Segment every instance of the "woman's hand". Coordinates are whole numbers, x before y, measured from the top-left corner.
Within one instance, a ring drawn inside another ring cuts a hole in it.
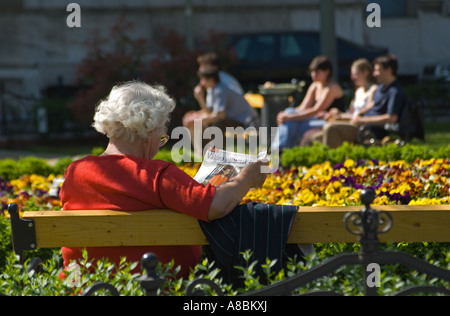
[[[267,173],[263,173],[263,166],[268,166],[269,162],[266,160],[260,160],[262,161],[257,161],[249,164],[242,170],[236,178],[243,177],[245,181],[248,181],[249,188],[252,188],[261,187],[264,183],[267,176]]]
[[[280,125],[284,124],[289,121],[290,115],[284,111],[283,111],[279,113],[278,112],[277,119],[277,124]]]
[[[251,188],[262,186],[267,176],[267,173],[263,173],[263,166],[267,166],[269,162],[267,161],[256,161],[246,166],[236,177],[232,182],[228,182],[221,185],[216,188],[216,191],[208,213],[208,220],[211,221],[215,219],[221,218],[229,214],[233,210],[235,206],[239,204],[243,198]]]
[[[194,96],[197,100],[202,99],[202,100],[205,99],[205,89],[200,85],[196,85],[193,92]]]
[[[336,108],[332,108],[327,111],[320,112],[317,116],[319,118],[321,118],[325,120],[330,121],[339,119],[342,113],[337,109]]]

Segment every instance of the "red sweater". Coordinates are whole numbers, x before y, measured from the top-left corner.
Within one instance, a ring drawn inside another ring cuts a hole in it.
[[[65,180],[60,192],[60,197],[63,204],[63,210],[102,210],[100,209],[135,211],[154,209],[171,209],[197,218],[206,221],[209,208],[215,193],[215,187],[198,183],[172,163],[156,160],[149,160],[132,156],[118,155],[88,156],[71,164],[65,173]],[[161,262],[165,263],[174,259],[176,265],[181,265],[181,272],[179,276],[186,276],[191,268],[200,261],[202,252],[201,246],[187,246],[110,247],[93,247],[87,248],[89,259],[95,259],[106,257],[112,262],[118,264],[120,257],[126,257],[129,262],[140,262],[141,256],[146,252],[152,252],[156,254]],[[72,260],[81,259],[81,249],[62,247],[62,253],[65,267]]]

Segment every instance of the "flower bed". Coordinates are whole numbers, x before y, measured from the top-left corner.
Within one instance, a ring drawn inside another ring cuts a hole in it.
[[[59,188],[63,181],[63,177],[52,174],[45,176],[34,174],[30,175],[24,175],[19,178],[8,181],[0,179],[0,213],[2,210],[5,214],[9,203],[15,203],[18,205],[21,212],[25,211],[42,210],[61,210],[61,203],[58,195],[59,191]]]
[[[360,193],[363,188],[372,188],[378,193],[373,205],[396,204],[419,204],[423,205],[436,204],[450,204],[450,159],[433,159],[418,159],[411,163],[401,161],[386,162],[374,160],[354,160],[348,159],[343,162],[332,165],[329,161],[308,167],[299,167],[281,170],[269,175],[262,188],[252,189],[243,199],[243,203],[253,201],[272,204],[283,204],[317,206],[337,206],[360,205]],[[40,209],[59,210],[61,205],[58,195],[58,189],[63,181],[63,177],[52,174],[45,176],[34,174],[24,176],[8,181],[0,180],[0,201],[2,211],[6,210],[8,204],[13,202],[18,204],[21,210],[36,210]],[[192,177],[197,171],[200,164],[186,164],[178,166]]]
[[[432,159],[426,160],[418,159],[411,163],[400,161],[386,162],[374,160],[354,160],[348,159],[344,162],[333,165],[329,162],[314,165],[310,168],[302,167],[287,169],[269,175],[263,187],[251,190],[242,201],[244,202],[257,201],[262,203],[279,204],[335,206],[360,205],[360,193],[363,188],[372,188],[378,193],[373,205],[396,204],[449,204],[450,186],[450,159]],[[185,165],[180,167],[190,175],[194,175],[199,165]]]

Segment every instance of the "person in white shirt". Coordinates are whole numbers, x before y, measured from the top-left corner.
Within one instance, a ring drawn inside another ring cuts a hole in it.
[[[352,64],[351,71],[351,78],[354,83],[356,87],[354,98],[350,105],[349,111],[353,116],[357,115],[361,115],[367,112],[373,106],[374,102],[373,103],[374,94],[378,86],[375,81],[373,74],[373,68],[371,63],[367,59],[363,58],[357,60]]]
[[[354,97],[350,104],[348,112],[343,113],[335,110],[330,110],[325,118],[328,120],[347,120],[359,115],[362,115],[371,109],[374,103],[373,99],[376,90],[378,86],[373,76],[373,68],[371,62],[364,58],[353,61],[351,68],[351,78],[356,87]]]

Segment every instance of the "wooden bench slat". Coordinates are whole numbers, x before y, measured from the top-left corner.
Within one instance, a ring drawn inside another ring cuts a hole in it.
[[[374,206],[373,208],[380,211],[389,211],[393,219],[393,226],[389,232],[378,235],[380,242],[392,241],[397,242],[405,241],[412,242],[416,241],[441,242],[450,242],[450,205],[432,205],[428,206],[410,205],[384,205],[382,206]],[[345,242],[355,242],[358,237],[350,233],[344,228],[343,219],[344,215],[350,211],[358,211],[363,208],[360,206],[354,206],[346,207],[336,206],[334,207],[300,207],[298,214],[296,216],[289,238],[288,243],[295,243],[301,242],[314,243]]]
[[[44,248],[65,246],[70,247],[169,245],[205,245],[207,241],[201,230],[197,220],[186,215],[169,210],[154,210],[134,212],[103,210],[88,210],[84,211],[68,211],[58,212],[53,211],[25,212],[22,218],[31,219],[35,222],[37,248]],[[373,206],[379,211],[389,211],[393,219],[393,227],[388,233],[379,235],[380,241],[409,241],[450,242],[450,205],[411,206],[399,205]],[[346,212],[362,210],[362,206],[338,207],[300,207],[293,224],[288,243],[317,243],[340,242],[356,242],[358,237],[348,232],[344,227],[343,218]]]
[[[44,248],[65,246],[70,247],[123,246],[168,245],[208,244],[203,234],[196,219],[170,210],[156,210],[132,212],[100,210],[88,211],[40,212],[25,212],[23,218],[33,219],[35,223],[37,248]]]

